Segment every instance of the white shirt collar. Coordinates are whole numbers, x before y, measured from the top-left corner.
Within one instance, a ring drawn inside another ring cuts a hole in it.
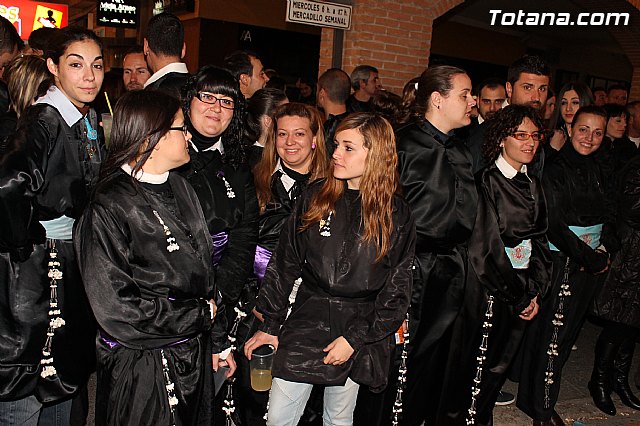
[[[485,120],[482,116],[483,115],[478,114],[477,118],[478,122],[478,124],[482,124]]]
[[[221,137],[219,137],[218,141],[211,146],[203,150],[203,152],[206,151],[211,151],[218,150],[222,156],[223,154],[224,156],[224,149]],[[190,143],[192,147],[196,152],[200,152],[193,142],[191,141],[193,140],[189,140]]]
[[[37,99],[35,103],[38,104],[47,104],[52,106],[57,109],[69,127],[72,126],[84,117],[77,108],[67,97],[63,92],[54,85],[52,85],[45,95]]]
[[[175,63],[171,63],[165,66],[156,72],[145,82],[144,86],[145,88],[159,79],[168,74],[173,72],[176,73],[188,74],[188,70],[186,64],[181,62],[177,62]]]
[[[278,171],[282,172],[280,179],[284,187],[287,192],[288,193],[295,184],[296,183],[295,179],[291,178],[284,170],[282,166],[281,159],[278,158],[277,164],[274,173],[278,172]]]
[[[137,180],[141,182],[153,184],[161,184],[165,183],[168,179],[169,173],[168,171],[164,173],[160,174],[152,174],[143,172],[143,170],[139,170],[133,177]],[[133,169],[130,165],[125,163],[121,167],[122,170],[129,175],[132,176]]]
[[[513,179],[519,171],[513,168],[503,157],[501,153],[495,162],[497,167],[504,176],[509,179]],[[527,166],[523,165],[520,170],[520,172],[525,174],[529,179],[527,172]]]

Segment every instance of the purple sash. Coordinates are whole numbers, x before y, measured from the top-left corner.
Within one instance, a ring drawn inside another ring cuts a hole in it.
[[[256,251],[254,261],[254,273],[260,282],[264,279],[268,263],[272,255],[270,251],[258,245],[257,244]]]
[[[226,248],[228,244],[228,233],[224,231],[216,234],[212,234],[211,236],[213,244],[212,257],[212,265],[217,266],[222,256],[222,254]]]
[[[116,339],[109,335],[105,332],[99,329],[99,334],[102,341],[108,345],[110,349],[114,349],[122,344],[116,340]],[[178,341],[169,344],[162,347],[162,348],[166,348],[175,346],[190,340],[189,338],[185,338]]]

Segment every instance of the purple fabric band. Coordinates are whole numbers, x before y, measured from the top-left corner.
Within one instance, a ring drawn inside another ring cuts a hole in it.
[[[228,244],[228,233],[223,231],[216,234],[212,234],[211,236],[213,244],[212,261],[213,265],[217,266],[222,256],[222,254],[226,248]]]
[[[256,252],[254,262],[254,273],[260,282],[263,280],[265,275],[268,263],[272,255],[270,251],[258,245],[256,247]]]
[[[111,348],[109,349],[113,349],[121,345],[116,339],[110,336],[103,331],[101,329],[99,332],[100,334],[100,338]],[[166,348],[175,346],[190,340],[189,338],[185,338],[175,342],[167,345],[162,347],[162,348]]]

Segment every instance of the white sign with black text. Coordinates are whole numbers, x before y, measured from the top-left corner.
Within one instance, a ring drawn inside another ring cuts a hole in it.
[[[291,22],[317,26],[347,30],[350,29],[351,23],[352,6],[333,3],[305,0],[288,0],[286,21]]]

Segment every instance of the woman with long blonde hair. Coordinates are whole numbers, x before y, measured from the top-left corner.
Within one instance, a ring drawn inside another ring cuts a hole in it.
[[[408,309],[412,277],[411,268],[415,246],[415,224],[409,208],[398,194],[399,184],[394,134],[391,125],[382,117],[369,113],[358,113],[347,117],[336,130],[335,149],[327,178],[311,186],[302,196],[282,232],[278,246],[268,266],[257,303],[257,310],[265,316],[259,330],[245,345],[245,353],[249,358],[255,349],[267,343],[276,347],[267,425],[297,424],[314,384],[325,385],[324,404],[324,424],[352,424],[359,384],[380,390],[386,386],[394,333],[401,324]],[[295,279],[302,279],[291,313],[286,317],[288,299]]]

